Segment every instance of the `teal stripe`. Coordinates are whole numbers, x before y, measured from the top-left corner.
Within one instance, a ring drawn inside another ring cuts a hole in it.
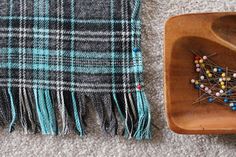
[[[43,120],[43,123],[46,128],[46,134],[49,134],[50,132],[49,117],[48,118],[47,106],[45,98],[44,91],[43,89],[38,89],[38,95],[39,103],[39,107],[40,107]]]
[[[116,20],[110,21],[112,20],[94,19],[87,20],[75,19],[74,20],[68,19],[63,19],[63,20],[59,18],[45,17],[36,16],[34,17],[24,17],[24,19],[29,20],[40,20],[44,21],[45,20],[52,21],[56,21],[63,22],[61,21],[67,22],[80,23],[84,23],[84,24],[88,23],[88,24],[92,23],[97,24],[107,24],[105,23],[109,24],[112,23],[117,24],[126,23],[130,23],[130,21],[128,20]],[[18,20],[21,18],[17,16],[0,16],[0,20],[10,20],[8,19]],[[37,3],[38,2],[34,2],[35,6]],[[36,11],[36,6],[34,7]],[[139,22],[141,21],[137,21],[135,22]]]
[[[47,90],[44,90],[45,97],[45,101],[46,105],[45,105],[47,110],[49,123],[50,127],[51,134],[56,134],[57,130],[56,122],[56,118],[53,105],[52,102],[49,90],[45,89]]]
[[[57,67],[56,65],[52,65],[48,66],[47,64],[25,64],[25,67],[26,69],[35,70],[34,72],[36,73],[37,71],[44,70],[50,71],[67,72],[85,73],[90,74],[110,74],[113,68],[111,67],[104,67],[106,66],[100,67],[87,67],[89,66],[84,67],[80,67],[78,66],[73,69],[72,70],[70,66],[63,66],[62,69],[56,69]],[[138,70],[141,69],[142,69],[142,65],[139,66],[141,67],[131,68],[130,69],[129,73],[140,73],[143,72]],[[22,67],[19,67],[19,63],[12,63],[10,68],[13,69],[18,69]],[[122,67],[116,67],[116,69],[113,73],[115,74],[120,73],[124,72],[123,71]],[[0,68],[9,68],[8,64],[6,63],[0,63]],[[33,77],[36,79],[37,79],[37,76]]]
[[[104,59],[111,58],[112,56],[111,52],[89,52],[83,51],[85,52],[79,51],[74,51],[74,56],[77,58],[97,59]],[[46,55],[53,56],[57,56],[57,52],[56,50],[52,50],[39,48],[25,48],[27,54],[39,55],[41,57],[45,55],[45,53],[43,52],[47,51]],[[3,54],[8,54],[9,49],[13,55],[18,55],[19,49],[20,48],[0,48],[0,57],[2,53]],[[114,52],[114,57],[115,59],[119,59],[121,58],[123,53],[126,53],[124,52]],[[63,56],[67,57],[71,57],[71,51],[69,51],[63,50]]]
[[[42,134],[46,134],[47,130],[46,132],[46,128],[43,122],[44,122],[43,117],[41,113],[39,102],[37,89],[34,89],[34,92],[35,102],[37,114],[40,125],[41,130]]]
[[[36,104],[36,108],[38,117],[40,124],[40,129],[41,127],[42,134],[48,134],[49,132],[48,120],[47,114],[45,108],[45,102],[43,90],[39,89],[34,89],[35,100]]]

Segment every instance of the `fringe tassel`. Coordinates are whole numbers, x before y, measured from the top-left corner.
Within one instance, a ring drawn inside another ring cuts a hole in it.
[[[34,88],[34,93],[36,105],[37,114],[39,119],[41,130],[43,135],[44,134],[50,134],[55,135],[57,132],[57,128],[55,115],[54,110],[53,108],[51,98],[50,100],[49,90],[35,89]]]
[[[84,134],[84,131],[81,120],[82,118],[80,113],[82,112],[80,110],[77,106],[76,98],[75,96],[75,92],[71,92],[72,104],[73,106],[74,116],[76,128],[80,135],[81,136],[85,135]]]
[[[58,108],[60,113],[62,129],[60,130],[61,134],[67,134],[69,131],[69,123],[72,117],[73,118],[76,131],[82,136],[85,134],[85,128],[86,124],[85,121],[87,114],[88,107],[85,99],[89,98],[93,104],[99,118],[103,132],[108,135],[113,136],[117,134],[118,126],[116,115],[116,110],[117,110],[124,125],[124,135],[126,138],[145,139],[151,139],[151,130],[150,132],[151,123],[150,108],[145,94],[141,89],[134,92],[110,94],[108,93],[88,93],[88,94],[76,92],[62,91],[52,91],[45,89],[12,88],[4,88],[0,90],[0,122],[1,126],[8,124],[10,132],[13,131],[14,127],[17,122],[18,118],[26,134],[28,131],[37,132],[39,128],[43,134],[57,135],[59,131],[58,122],[58,118],[56,114],[56,108]]]
[[[61,115],[62,123],[62,127],[61,134],[64,135],[68,134],[69,130],[68,112],[66,108],[64,97],[63,92],[61,91],[57,91],[56,94],[57,105],[58,105],[60,111],[59,111]]]
[[[23,92],[21,88],[19,88],[19,101],[20,117],[20,121],[24,130],[25,133],[29,132],[28,131],[28,124],[26,119],[27,115],[26,110],[27,98],[24,97]]]
[[[81,124],[83,128],[87,125],[86,124],[85,120],[87,116],[87,108],[86,110],[87,106],[86,105],[85,94],[81,93],[76,93],[76,97],[78,102],[78,105],[77,105],[79,109],[79,115],[81,119]]]
[[[117,128],[118,126],[114,110],[112,103],[111,96],[110,94],[90,94],[90,97],[98,114],[103,132],[111,136],[113,136],[117,134]]]
[[[129,106],[128,102],[127,95],[128,94],[124,93],[125,109],[125,113],[126,117],[125,122],[125,128],[126,128],[125,132],[125,136],[130,139],[132,136],[134,124],[133,123],[133,119],[131,115]]]
[[[4,88],[0,90],[0,125],[3,127],[8,124],[10,123],[11,119],[11,112],[10,103],[9,101],[7,89]]]
[[[137,99],[138,117],[138,125],[136,131],[134,135],[136,139],[150,139],[151,137],[151,133],[150,129],[151,125],[151,118],[149,104],[146,97],[145,93],[142,91],[137,91],[136,93]]]
[[[151,137],[151,119],[149,103],[148,104],[147,98],[143,90],[138,90],[136,91],[138,92],[134,93],[129,92],[122,95],[118,94],[112,96],[115,97],[116,102],[115,100],[116,105],[120,110],[120,114],[125,118],[122,118],[125,127],[124,130],[124,137],[129,138],[133,137],[138,140],[145,139],[150,139]]]
[[[8,89],[8,93],[10,101],[11,111],[12,119],[9,126],[9,132],[11,132],[15,129],[14,128],[16,121],[17,118],[16,115],[17,117],[16,112],[17,114],[16,109],[14,102],[12,91],[10,87]]]
[[[33,106],[34,106],[34,104],[31,96],[31,91],[27,91],[30,89],[23,88],[19,88],[19,103],[20,121],[24,130],[25,133],[28,133],[28,130],[35,132],[36,130],[35,118],[35,114],[34,112],[35,110]]]

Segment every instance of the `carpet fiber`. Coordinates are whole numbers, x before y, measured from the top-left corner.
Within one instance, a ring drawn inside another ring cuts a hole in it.
[[[153,141],[136,141],[132,140],[128,141],[121,136],[119,136],[112,138],[105,137],[100,134],[100,129],[98,125],[95,125],[96,117],[90,116],[94,113],[90,113],[89,123],[95,126],[89,126],[88,130],[89,134],[83,138],[81,138],[77,135],[73,134],[64,137],[58,136],[54,137],[50,136],[43,136],[39,134],[33,135],[24,135],[22,131],[18,129],[9,135],[6,130],[0,130],[0,156],[102,156],[100,157],[109,156],[139,156],[194,156],[192,157],[199,156],[203,157],[206,156],[228,156],[226,157],[236,156],[236,135],[205,136],[193,136],[179,135],[174,133],[168,129],[164,111],[163,94],[163,34],[165,21],[171,16],[186,13],[206,12],[227,11],[236,11],[236,0],[230,0],[225,1],[221,0],[143,0],[142,16],[143,22],[142,42],[144,55],[145,67],[145,74],[146,92],[152,106],[153,123],[159,128],[153,128]]]

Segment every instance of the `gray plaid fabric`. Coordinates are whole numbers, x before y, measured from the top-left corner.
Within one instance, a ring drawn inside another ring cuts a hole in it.
[[[117,125],[115,113],[117,110],[122,117],[125,127],[125,134],[130,137],[134,136],[138,139],[149,138],[150,116],[150,109],[143,88],[142,71],[143,73],[142,58],[140,46],[141,23],[139,18],[140,4],[139,0],[65,0],[0,0],[0,87],[3,87],[0,91],[1,100],[10,106],[1,106],[1,120],[3,124],[9,123],[11,131],[18,118],[26,130],[36,128],[38,123],[43,134],[56,134],[58,131],[57,120],[58,118],[55,113],[55,108],[59,108],[63,124],[62,128],[62,132],[67,132],[68,128],[68,118],[73,117],[76,129],[82,136],[84,133],[84,117],[89,107],[86,107],[85,97],[87,97],[91,99],[102,123],[102,127],[105,132],[111,134],[116,134]]]

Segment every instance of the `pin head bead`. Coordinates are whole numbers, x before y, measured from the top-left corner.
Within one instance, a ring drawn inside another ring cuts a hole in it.
[[[224,100],[225,103],[228,103],[229,100],[226,98]]]
[[[206,60],[207,58],[207,56],[203,56],[203,59]]]
[[[234,72],[233,77],[236,78],[236,73],[235,74]]]
[[[233,105],[235,104],[231,102],[229,105],[231,107],[235,106]]]
[[[191,79],[191,83],[195,83],[195,80],[193,79]]]
[[[204,85],[202,84],[199,86],[202,88],[204,88]]]
[[[199,63],[203,63],[203,59],[201,59],[200,58]]]
[[[197,84],[196,86],[195,84],[195,89],[199,90],[200,88],[201,87]]]
[[[200,72],[201,69],[200,68],[196,68],[196,72]]]
[[[218,97],[220,96],[220,93],[218,92],[217,91],[215,95]]]
[[[222,94],[225,92],[221,89],[219,92]]]
[[[197,69],[199,67],[201,66],[198,64],[196,64]]]
[[[134,48],[133,49],[134,52],[139,52],[140,50],[140,49],[136,47]]]
[[[227,77],[227,81],[230,81],[232,79],[229,77]]]
[[[209,72],[208,77],[212,77],[212,74],[210,73]]]
[[[208,90],[207,93],[210,94],[213,92],[210,90]]]
[[[204,76],[200,76],[200,79],[203,80],[204,80]]]
[[[227,75],[224,73],[222,73],[221,76],[224,77]]]
[[[213,102],[213,98],[209,97],[211,98],[208,98],[208,102],[210,103]]]
[[[233,106],[232,109],[234,111],[236,111],[236,106]]]
[[[208,91],[210,89],[207,87],[205,87],[205,91]]]
[[[223,69],[221,68],[217,68],[217,70],[220,74],[221,73]]]
[[[139,89],[140,91],[142,87],[139,83],[137,86],[138,91]]]
[[[214,67],[213,72],[217,72],[217,68],[215,68]]]
[[[228,90],[226,93],[229,95],[233,94],[232,93],[232,90]]]

